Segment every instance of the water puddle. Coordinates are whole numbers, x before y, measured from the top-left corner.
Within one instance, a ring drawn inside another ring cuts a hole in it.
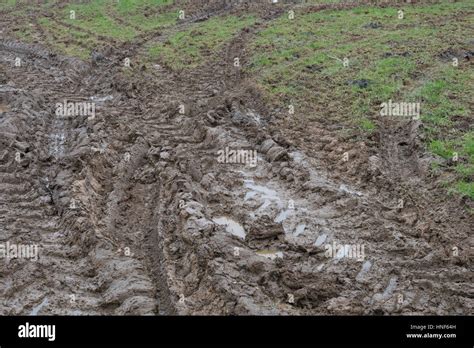
[[[390,297],[395,289],[397,285],[397,277],[392,277],[390,280],[388,285],[383,294],[383,297],[386,298]]]
[[[317,239],[314,244],[314,245],[318,247],[322,245],[326,240],[327,236],[327,234],[321,234],[323,235],[319,235]]]
[[[285,211],[281,211],[274,220],[275,223],[280,223],[287,219],[288,217],[292,212],[292,210],[283,210]]]
[[[97,96],[93,96],[89,98],[92,101],[98,103],[102,103],[111,100],[113,100],[113,96],[111,95],[106,95],[108,96],[101,97]]]
[[[39,311],[45,306],[46,306],[50,303],[49,302],[48,298],[45,298],[39,305],[33,308],[30,314],[32,316],[37,316]]]
[[[315,183],[323,187],[325,186],[334,189],[336,189],[342,192],[361,197],[363,194],[357,191],[351,189],[343,184],[337,186],[337,184],[328,179],[324,174],[314,169],[310,164],[311,161],[302,153],[298,151],[290,152],[290,155],[295,162],[301,164],[310,171],[310,179]]]
[[[247,200],[255,196],[259,193],[263,199],[273,201],[280,201],[280,199],[277,192],[264,186],[255,184],[253,180],[244,180],[244,184],[246,188],[247,188],[253,191],[251,191],[246,193],[245,200]]]
[[[245,239],[246,234],[244,229],[240,224],[233,220],[226,217],[219,217],[212,220],[217,224],[226,227],[226,231],[240,238]]]
[[[265,257],[269,259],[274,260],[277,258],[283,258],[283,252],[274,250],[261,250],[256,252],[259,255]]]
[[[389,283],[383,293],[378,293],[373,296],[373,300],[376,301],[383,301],[389,299],[392,295],[397,285],[397,279],[399,279],[395,276],[391,278],[390,277]]]
[[[250,190],[245,193],[244,201],[252,201],[252,207],[258,207],[253,211],[248,214],[253,220],[259,216],[264,215],[273,216],[273,223],[281,224],[286,234],[292,234],[295,238],[310,230],[308,227],[308,221],[312,221],[315,217],[310,217],[306,207],[307,203],[301,200],[295,201],[291,198],[291,193],[285,191],[280,187],[274,189],[273,186],[266,186],[261,184],[257,184],[251,179],[244,179],[244,187]]]
[[[254,191],[251,191],[247,192],[244,198],[245,202],[246,201],[250,199],[255,197],[258,193],[259,192]]]
[[[296,228],[294,235],[297,236],[298,236],[304,232],[306,227],[306,224],[302,223],[303,224],[299,224]]]
[[[357,274],[356,279],[356,281],[360,281],[366,276],[370,269],[372,265],[373,264],[369,261],[366,261],[362,266],[362,267],[361,271]]]
[[[271,204],[271,201],[269,200],[265,200],[264,203],[257,209],[260,211],[267,209]]]
[[[363,195],[362,193],[349,189],[346,185],[342,184],[339,186],[339,190],[345,193],[347,193],[353,195],[359,196],[359,197]]]
[[[10,92],[23,91],[20,89],[18,89],[8,85],[0,85],[0,92]]]
[[[49,153],[52,156],[56,158],[62,157],[64,154],[64,149],[66,141],[65,142],[65,137],[64,133],[60,133],[62,134],[51,134],[50,136],[52,140],[52,142]]]

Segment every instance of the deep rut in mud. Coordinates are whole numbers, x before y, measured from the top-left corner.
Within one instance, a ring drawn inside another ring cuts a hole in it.
[[[461,314],[472,311],[471,274],[468,267],[467,242],[472,221],[459,212],[443,208],[429,193],[402,181],[406,171],[417,171],[416,156],[397,151],[399,142],[417,127],[401,125],[398,133],[387,135],[379,157],[370,158],[366,171],[376,184],[362,185],[329,172],[323,151],[314,156],[278,128],[282,117],[268,109],[259,93],[233,63],[235,56],[245,61],[246,43],[262,23],[239,33],[222,51],[222,56],[187,74],[142,70],[130,78],[113,62],[126,54],[122,51],[105,63],[95,64],[49,54],[46,50],[6,40],[0,42],[0,96],[0,129],[2,136],[0,152],[2,243],[38,244],[38,261],[15,259],[0,265],[0,314],[385,314]],[[96,102],[96,117],[60,117],[54,113],[55,104],[65,101]],[[257,150],[256,166],[220,163],[217,154],[227,148]],[[353,258],[336,252],[329,258],[325,253],[325,246],[338,244],[356,246]],[[449,258],[453,244],[466,249],[458,259]],[[337,140],[326,132],[320,141],[330,143]],[[22,68],[13,66],[17,57],[22,58]],[[131,45],[128,54],[140,49],[140,44]],[[401,206],[398,198],[409,197]],[[415,139],[408,146],[417,146]]]

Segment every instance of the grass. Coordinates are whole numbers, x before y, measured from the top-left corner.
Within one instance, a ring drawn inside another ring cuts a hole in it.
[[[473,191],[474,167],[474,132],[470,131],[458,138],[448,138],[447,140],[433,139],[429,144],[429,150],[433,153],[442,158],[449,161],[454,164],[446,169],[456,173],[455,179],[448,183],[456,189],[454,191],[473,199],[474,199]]]
[[[93,32],[99,35],[125,41],[131,40],[138,34],[134,28],[123,26],[116,22],[112,18],[107,15],[107,2],[99,0],[92,0],[91,2],[83,4],[71,4],[65,7],[62,13],[63,20],[67,23]],[[70,16],[71,11],[74,11],[75,15],[75,19],[71,19]]]
[[[130,40],[134,38],[142,31],[148,31],[166,27],[176,23],[177,17],[177,10],[170,10],[163,12],[158,11],[160,7],[167,5],[173,5],[175,1],[167,0],[143,0],[139,1],[125,0],[118,1],[108,0],[92,0],[90,3],[69,5],[64,9],[62,14],[69,24],[74,24],[100,35],[124,41]],[[71,10],[75,11],[76,15],[76,20],[69,19],[69,15]],[[120,17],[120,21],[114,19]]]
[[[174,1],[170,0],[144,0],[140,1],[130,0],[121,0],[119,3],[108,6],[108,10],[120,17],[135,27],[137,27],[144,31],[149,31],[170,26],[176,23],[177,17],[177,11],[174,10],[157,13],[155,10],[163,6],[170,6],[174,4]]]
[[[0,4],[0,9],[3,10],[7,10],[15,7],[16,6],[18,1],[16,0],[2,0],[2,2]]]
[[[227,16],[225,17],[214,18],[204,22],[194,24],[188,29],[174,33],[166,42],[151,45],[148,52],[149,56],[152,60],[159,60],[173,69],[194,68],[203,63],[204,59],[207,55],[217,53],[224,43],[228,42],[238,31],[248,26],[253,24],[255,20],[253,16],[238,17],[236,16]]]
[[[371,120],[364,118],[360,120],[360,128],[366,132],[371,133],[375,130],[376,126],[375,125]]]
[[[90,53],[93,48],[98,45],[98,42],[92,37],[83,32],[71,29],[56,23],[47,18],[41,18],[38,22],[47,35],[49,46],[62,53],[62,54],[77,57],[83,59],[87,59],[90,57]],[[80,41],[81,45],[73,44]]]
[[[155,7],[167,5],[171,5],[175,2],[171,0],[143,0],[139,1],[133,0],[120,0],[116,5],[117,11],[122,14],[132,14],[143,13],[151,7]]]
[[[297,117],[345,125],[353,130],[353,134],[370,136],[380,124],[380,103],[389,101],[419,102],[421,106],[421,118],[425,128],[427,149],[441,158],[452,159],[453,153],[458,152],[459,160],[454,165],[442,166],[443,170],[454,172],[455,178],[449,185],[456,192],[472,198],[472,186],[474,159],[472,155],[472,108],[474,74],[468,63],[463,62],[457,67],[453,67],[452,61],[440,59],[440,54],[449,49],[462,50],[473,33],[469,31],[474,21],[474,7],[471,1],[464,0],[454,3],[450,2],[403,7],[404,19],[398,19],[398,8],[362,6],[347,10],[327,10],[310,13],[296,13],[293,21],[284,14],[261,31],[251,45],[254,54],[247,72],[256,78],[261,88],[265,91],[269,101],[279,106],[296,105]],[[343,60],[346,56],[349,62],[344,67]]]
[[[472,182],[459,181],[455,186],[455,190],[454,191],[464,197],[467,197],[471,199],[474,199],[474,183]]]
[[[436,77],[423,84],[418,94],[423,102],[424,110],[422,119],[424,123],[428,143],[428,147],[431,152],[446,160],[453,160],[457,154],[458,159],[454,163],[454,167],[451,166],[445,169],[455,173],[455,179],[451,182],[451,186],[456,187],[454,191],[464,196],[474,199],[472,183],[474,178],[474,132],[472,128],[472,111],[469,107],[474,99],[474,94],[470,85],[474,77],[473,70],[467,71],[452,67],[445,67],[436,72]]]
[[[49,15],[39,18],[38,23],[48,36],[41,38],[30,25],[28,11],[37,10],[37,6],[30,5],[15,11],[15,16],[21,19],[14,29],[15,36],[26,42],[38,41],[61,53],[85,59],[89,58],[91,50],[100,46],[109,40],[124,42],[132,41],[139,34],[173,25],[177,18],[177,10],[172,8],[174,0],[142,0],[138,1],[128,0],[92,0],[84,3],[72,3],[60,9],[54,7],[55,1],[46,1],[38,6]],[[65,25],[50,20],[49,16],[56,18]],[[8,0],[13,10],[16,1]],[[71,11],[75,11],[75,19],[70,18]],[[74,27],[67,27],[68,23]]]
[[[73,34],[77,36],[77,31],[82,31],[85,33],[93,32],[96,36],[100,36],[124,42],[132,40],[141,33],[166,27],[176,23],[177,13],[176,9],[168,9],[168,11],[159,11],[160,7],[167,5],[173,5],[175,1],[169,0],[142,0],[138,1],[126,0],[90,0],[92,1],[81,3],[73,3],[69,4],[63,8],[58,9],[53,6],[56,1],[48,1],[39,5],[44,10],[48,7],[47,12],[61,21],[80,28]],[[22,23],[17,30],[18,37],[23,39],[31,37],[26,23]],[[27,22],[26,11],[32,9],[37,10],[37,7],[28,6],[28,7],[18,11],[18,17],[24,17]],[[61,26],[57,30],[61,32],[56,33],[55,26],[50,26],[50,33],[63,36],[64,33]],[[9,2],[0,9],[7,6],[14,7],[15,1],[7,0]],[[75,19],[71,19],[71,11],[75,12]]]

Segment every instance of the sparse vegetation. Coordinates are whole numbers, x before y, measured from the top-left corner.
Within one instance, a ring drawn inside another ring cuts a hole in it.
[[[460,1],[455,3],[428,4],[403,8],[403,21],[398,18],[398,8],[359,7],[347,10],[328,10],[307,14],[296,12],[293,21],[285,14],[261,31],[252,45],[254,53],[249,72],[257,78],[261,86],[268,92],[269,98],[278,104],[291,102],[298,105],[300,111],[295,117],[330,119],[353,127],[354,132],[360,131],[370,136],[380,122],[379,106],[390,99],[421,103],[421,114],[427,139],[427,149],[447,160],[457,150],[462,165],[444,168],[459,174],[458,179],[451,184],[464,192],[468,186],[461,184],[472,171],[472,158],[465,150],[465,142],[471,140],[472,114],[471,106],[474,94],[469,82],[474,80],[474,73],[468,62],[460,58],[458,67],[453,67],[449,50],[462,53],[467,44],[469,22],[474,21],[474,11],[469,1]],[[343,58],[348,58],[347,67],[343,63]]]
[[[256,18],[252,16],[239,17],[233,16],[228,16],[211,19],[205,22],[196,24],[185,30],[173,34],[165,42],[152,45],[149,49],[150,59],[159,59],[174,69],[193,68],[202,63],[205,55],[210,54],[217,54],[220,48],[234,36],[239,30],[252,24]]]

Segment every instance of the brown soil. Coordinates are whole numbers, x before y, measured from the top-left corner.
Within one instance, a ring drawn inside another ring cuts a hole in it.
[[[459,202],[445,196],[431,185],[418,135],[419,123],[410,122],[384,125],[374,149],[361,142],[347,142],[328,126],[314,122],[298,127],[286,127],[285,117],[266,104],[257,87],[232,64],[235,57],[245,58],[246,43],[264,25],[284,9],[258,4],[259,12],[268,14],[267,19],[239,33],[218,56],[192,72],[178,73],[166,70],[135,69],[132,77],[115,63],[139,50],[150,35],[111,50],[108,63],[95,64],[51,54],[46,49],[5,39],[0,40],[0,71],[4,80],[0,86],[0,195],[1,243],[39,244],[40,260],[13,259],[8,262],[0,261],[0,314],[299,314],[469,314],[473,311],[470,243],[473,221]],[[216,154],[227,147],[259,150],[257,167],[218,163]],[[96,101],[96,117],[61,117],[54,114],[54,105],[63,101]],[[335,243],[365,246],[364,259],[326,257],[324,245]],[[222,7],[211,1],[196,1],[193,10],[200,21],[199,10],[211,5],[216,16],[224,11],[246,11],[252,2],[245,1],[239,6]],[[228,232],[233,228],[245,230],[245,239]],[[16,56],[24,61],[22,68],[13,68]],[[185,105],[185,115],[179,112],[180,103]],[[453,246],[458,248],[459,256],[453,256]],[[350,160],[342,159],[346,151]]]

